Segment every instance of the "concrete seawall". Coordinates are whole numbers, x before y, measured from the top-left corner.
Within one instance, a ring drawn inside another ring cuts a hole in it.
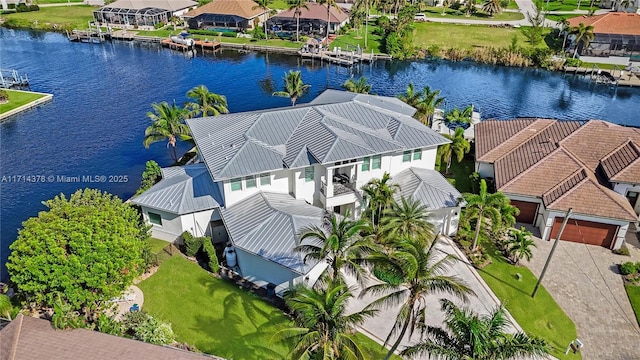
[[[29,110],[47,102],[52,101],[53,97],[53,94],[41,93],[37,92],[17,90],[10,89],[8,90],[21,92],[41,95],[41,97],[23,105],[19,107],[0,114],[0,121],[22,112]]]

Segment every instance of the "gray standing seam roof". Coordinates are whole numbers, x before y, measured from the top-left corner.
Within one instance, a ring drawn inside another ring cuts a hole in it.
[[[222,218],[228,231],[233,245],[250,253],[257,255],[286,267],[302,275],[308,273],[317,262],[309,260],[304,263],[304,254],[295,252],[292,249],[298,245],[300,232],[303,228],[311,226],[321,226],[324,214],[324,210],[311,205],[302,200],[297,200],[287,194],[280,194],[264,192],[259,192],[221,211]]]
[[[393,177],[392,181],[400,186],[400,190],[393,196],[397,202],[403,197],[408,198],[412,197],[431,210],[458,206],[458,199],[462,196],[438,171],[412,167],[401,172]]]
[[[142,206],[181,215],[220,207],[223,203],[223,198],[218,186],[213,181],[204,163],[194,164],[195,165],[177,166],[163,169],[163,179],[148,190],[132,199],[132,203]]]
[[[437,146],[449,141],[411,117],[415,110],[395,98],[348,93],[334,90],[327,90],[312,102],[303,106],[225,115],[187,120],[197,146],[215,181],[257,174],[287,168],[299,168],[315,163],[326,164],[395,151]]]

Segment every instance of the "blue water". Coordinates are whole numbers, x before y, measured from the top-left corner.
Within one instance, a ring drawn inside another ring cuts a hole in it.
[[[640,126],[640,90],[627,88],[611,89],[592,84],[580,78],[534,69],[519,69],[440,61],[402,62],[381,62],[352,69],[301,61],[297,57],[259,53],[241,53],[227,50],[218,55],[189,58],[183,54],[149,45],[141,46],[130,43],[84,44],[68,42],[64,36],[57,34],[0,29],[0,67],[17,69],[28,74],[33,90],[55,94],[53,102],[0,123],[0,177],[29,175],[38,176],[127,176],[129,181],[121,183],[0,182],[0,262],[3,266],[8,256],[8,246],[16,237],[21,222],[43,210],[42,201],[61,193],[70,193],[79,188],[96,187],[128,199],[137,189],[145,162],[152,158],[165,167],[172,162],[164,143],[156,143],[146,150],[142,145],[143,132],[149,123],[146,114],[153,102],[166,101],[184,103],[186,90],[203,83],[212,91],[226,95],[232,112],[287,106],[290,100],[271,96],[273,89],[281,87],[283,74],[290,69],[300,69],[305,82],[312,84],[310,93],[298,102],[308,102],[326,88],[337,88],[350,76],[366,76],[377,94],[394,95],[403,91],[408,83],[440,89],[447,100],[447,107],[463,107],[472,103],[486,117],[507,118],[521,116],[584,119],[598,118],[621,124]],[[2,265],[0,276],[7,277]]]

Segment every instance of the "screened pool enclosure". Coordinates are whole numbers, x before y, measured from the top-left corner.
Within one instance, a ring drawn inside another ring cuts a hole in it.
[[[149,7],[138,9],[116,8],[106,6],[94,11],[94,19],[98,22],[103,23],[139,26],[153,26],[158,23],[167,23],[171,16],[171,12],[164,9]]]

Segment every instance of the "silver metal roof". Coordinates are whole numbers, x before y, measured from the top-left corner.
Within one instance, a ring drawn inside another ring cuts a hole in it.
[[[400,186],[400,190],[393,196],[397,202],[403,197],[408,198],[412,197],[431,210],[457,206],[458,200],[461,196],[460,192],[443,177],[438,171],[412,167],[401,172],[392,178],[392,181]]]
[[[162,169],[163,173],[163,179],[148,190],[132,199],[131,202],[138,205],[180,215],[216,208],[220,207],[223,203],[223,199],[218,186],[214,184],[204,163],[202,163],[192,165],[171,167]]]
[[[304,254],[292,251],[298,244],[300,231],[306,227],[315,225],[321,227],[324,211],[307,203],[303,200],[297,200],[287,194],[260,192],[221,211],[222,218],[225,224],[232,242],[235,246],[249,252],[275,262],[300,274],[306,274],[317,262],[311,260],[304,262]]]
[[[197,146],[215,181],[233,178],[286,168],[299,168],[315,163],[325,164],[395,151],[437,146],[449,141],[411,117],[415,110],[395,98],[350,93],[334,90],[327,90],[312,102],[304,106],[258,111],[187,120]]]

